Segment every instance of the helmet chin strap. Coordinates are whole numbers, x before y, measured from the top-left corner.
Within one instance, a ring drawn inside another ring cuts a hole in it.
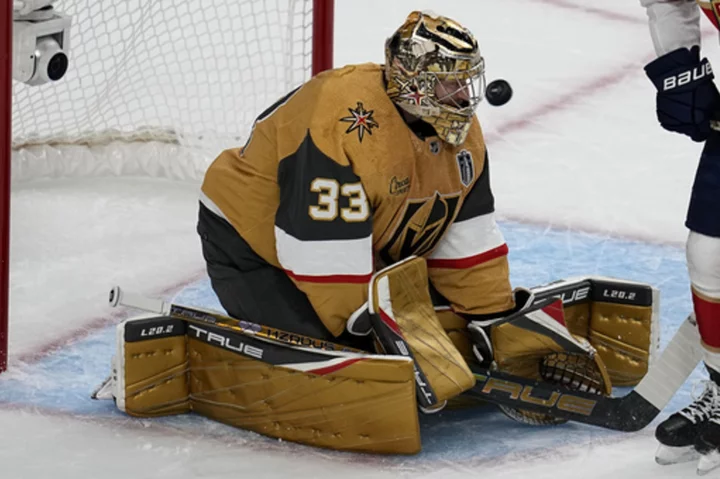
[[[415,123],[419,121],[422,121],[421,118],[408,112],[402,108],[398,106],[398,110],[407,124],[410,124]]]
[[[438,136],[433,126],[425,121],[421,118],[406,111],[398,105],[395,106],[412,132],[419,138],[424,141],[426,138]]]

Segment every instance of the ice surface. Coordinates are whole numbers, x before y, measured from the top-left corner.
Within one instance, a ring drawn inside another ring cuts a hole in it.
[[[197,182],[111,177],[68,178],[27,181],[13,185],[12,210],[10,371],[0,377],[0,478],[117,478],[332,477],[422,477],[651,478],[692,477],[695,465],[656,466],[652,458],[655,446],[651,427],[635,434],[620,434],[574,423],[555,428],[526,428],[491,410],[449,411],[422,419],[423,453],[414,457],[377,457],[324,451],[277,441],[191,416],[151,420],[130,419],[115,410],[111,402],[91,402],[87,394],[106,376],[112,349],[113,325],[123,317],[105,305],[107,291],[114,283],[147,295],[162,296],[198,306],[218,306],[207,285],[194,228]],[[479,114],[487,136],[497,210],[509,245],[513,284],[529,286],[568,276],[598,274],[650,282],[661,289],[662,337],[664,345],[690,308],[682,245],[685,237],[684,214],[700,146],[663,130],[655,122],[652,88],[641,68],[653,55],[643,10],[636,1],[606,0],[592,4],[580,0],[384,1],[339,1],[336,8],[336,65],[381,60],[383,41],[412,8],[428,8],[462,20],[478,35],[486,58],[488,81],[502,76],[512,84],[516,95],[505,107],[481,106]],[[704,33],[707,56],[718,58],[715,33],[707,26]],[[691,379],[665,413],[690,399]]]

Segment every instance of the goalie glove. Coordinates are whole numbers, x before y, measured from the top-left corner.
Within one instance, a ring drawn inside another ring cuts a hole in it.
[[[681,48],[668,53],[656,59],[645,67],[646,73],[657,89],[656,102],[657,117],[662,127],[670,131],[684,134],[698,142],[706,140],[711,130],[711,123],[720,108],[720,95],[713,81],[714,76],[707,58],[699,59],[699,46],[694,46],[690,49]]]
[[[601,358],[587,340],[570,333],[565,324],[562,301],[555,296],[542,299],[532,300],[523,307],[504,318],[497,318],[492,321],[473,321],[467,326],[474,341],[473,350],[481,368],[488,370],[496,370],[512,375],[558,385],[584,392],[610,394],[611,382]],[[517,421],[533,425],[561,424],[567,420],[549,415],[501,405],[500,409],[508,416]]]

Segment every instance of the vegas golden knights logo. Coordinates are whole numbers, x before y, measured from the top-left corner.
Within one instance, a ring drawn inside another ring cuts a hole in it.
[[[408,200],[404,213],[397,225],[391,238],[386,245],[380,252],[380,257],[385,264],[391,264],[413,255],[421,256],[430,252],[435,248],[454,218],[458,209],[460,193],[444,196],[437,192],[430,198]]]

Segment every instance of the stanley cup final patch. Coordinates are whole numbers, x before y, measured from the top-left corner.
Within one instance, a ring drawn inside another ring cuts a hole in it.
[[[464,149],[457,153],[456,158],[459,170],[460,178],[461,182],[465,187],[469,186],[472,182],[474,178],[475,171],[474,170],[474,164],[472,154],[468,151]]]

